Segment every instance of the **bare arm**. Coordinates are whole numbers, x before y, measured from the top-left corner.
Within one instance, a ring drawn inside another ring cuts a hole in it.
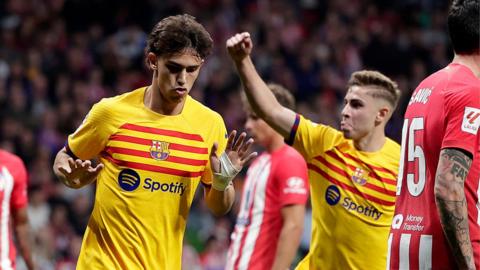
[[[305,206],[297,204],[295,205],[290,205],[282,208],[281,212],[283,219],[283,224],[278,241],[276,253],[273,265],[271,270],[282,270],[289,269],[292,262],[295,257],[300,242],[303,229],[305,212]]]
[[[223,215],[229,211],[235,199],[235,191],[231,182],[235,176],[243,167],[247,163],[254,158],[257,154],[256,152],[248,153],[250,147],[253,143],[253,139],[245,140],[247,134],[243,131],[235,141],[236,133],[235,129],[229,135],[225,152],[227,154],[230,167],[234,172],[230,174],[225,171],[225,166],[222,165],[220,158],[216,155],[217,149],[217,144],[215,143],[212,148],[210,158],[210,162],[214,176],[212,187],[205,188],[205,197],[207,205],[212,212],[216,215]],[[228,180],[225,179],[221,180],[223,184],[216,185],[215,181],[218,182],[221,176],[227,176]],[[221,189],[217,187],[221,185]]]
[[[231,208],[233,204],[235,197],[235,191],[233,185],[230,184],[224,191],[220,191],[207,186],[205,189],[205,194],[206,202],[208,207],[216,216],[220,216],[226,214]]]
[[[289,138],[290,132],[295,120],[296,113],[284,107],[278,102],[273,94],[259,75],[254,66],[250,56],[253,46],[249,33],[244,32],[236,35],[227,40],[226,45],[230,56],[234,62],[239,75],[245,90],[246,95],[253,110],[258,116],[264,120],[285,138]]]
[[[93,167],[90,160],[84,160],[78,159],[74,160],[67,152],[64,146],[57,154],[54,163],[53,169],[55,174],[60,181],[67,186],[73,188],[77,189],[89,184],[95,180],[99,173],[103,168],[103,164],[98,164],[97,166]]]
[[[464,189],[464,183],[468,174],[471,165],[472,159],[459,149],[447,148],[441,151],[436,174],[434,191],[437,208],[443,230],[451,249],[453,255],[460,269],[475,269],[473,254],[469,231],[467,204]]]
[[[17,242],[19,250],[26,264],[28,269],[30,270],[34,269],[34,265],[32,257],[31,249],[30,249],[32,242],[30,236],[29,224],[28,223],[27,207],[23,207],[25,208],[17,209],[12,211],[13,223],[14,232]]]

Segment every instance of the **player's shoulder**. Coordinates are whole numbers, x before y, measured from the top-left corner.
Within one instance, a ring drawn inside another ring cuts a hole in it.
[[[204,123],[209,123],[205,121],[222,121],[223,123],[223,119],[219,113],[213,110],[190,96],[187,96],[186,104],[184,108],[186,116],[188,117],[192,117],[197,119],[197,121],[201,121]]]
[[[480,91],[480,81],[469,68],[461,64],[452,63],[427,77],[419,86],[420,89],[422,85],[433,85],[437,88],[439,88],[440,92],[447,96],[467,96],[474,92]]]
[[[117,104],[119,105],[122,104],[132,104],[130,103],[137,101],[140,97],[143,101],[143,95],[146,87],[142,87],[125,93],[114,96],[101,99],[97,104],[107,105],[109,106]]]
[[[386,140],[385,144],[382,150],[382,155],[384,155],[389,161],[393,161],[397,163],[400,158],[401,146],[395,141],[387,137]]]
[[[294,148],[292,146],[286,145],[285,144],[284,155],[284,156],[289,158],[302,159],[303,161],[303,156]]]
[[[0,149],[0,163],[7,164],[9,164],[11,168],[19,168],[24,167],[24,164],[22,159],[18,156],[14,154],[4,150]]]
[[[143,87],[129,92],[124,93],[116,96],[103,98],[93,106],[93,110],[99,113],[106,114],[106,116],[110,115],[113,113],[121,113],[126,110],[128,111],[131,106],[135,106],[140,101],[138,100],[143,100],[143,96],[145,88]]]
[[[449,89],[456,90],[455,87],[467,88],[476,91],[480,90],[480,79],[475,76],[472,70],[465,66],[460,64],[455,65],[450,65],[445,68],[446,71],[449,71],[449,69],[453,69],[450,72],[450,76],[448,76],[449,87],[446,88]]]
[[[315,137],[319,134],[329,135],[326,137],[338,140],[343,138],[343,133],[337,129],[327,124],[319,123],[315,122],[308,118],[302,115],[298,115],[299,119],[299,130],[302,129],[307,129],[304,131],[304,135],[310,137]]]
[[[0,149],[0,156],[2,160],[8,160],[21,161],[20,157],[19,157],[16,155],[7,151]]]
[[[452,75],[450,78],[454,80],[457,80],[466,83],[471,84],[469,83],[474,83],[477,85],[478,80],[479,80],[471,69],[465,65],[458,63],[453,63],[444,68],[445,71],[451,71]]]
[[[302,155],[293,147],[286,144],[280,149],[280,150],[276,156],[282,164],[295,164],[291,162],[302,162],[304,163],[305,161]]]

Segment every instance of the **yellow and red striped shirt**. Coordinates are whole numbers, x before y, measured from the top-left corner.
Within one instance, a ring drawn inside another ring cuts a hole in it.
[[[311,187],[312,212],[312,235],[309,253],[300,263],[296,269],[386,269],[387,240],[394,211],[396,182],[400,152],[400,146],[392,140],[388,139],[381,150],[376,152],[364,152],[356,150],[351,140],[345,139],[341,132],[328,126],[316,124],[298,115],[292,132],[293,138],[293,146],[303,155],[307,162],[309,171],[309,179]]]
[[[77,131],[68,137],[68,148],[77,158],[90,159],[98,156],[105,167],[101,172],[96,182],[96,192],[95,203],[83,241],[77,269],[180,269],[183,237],[186,223],[193,197],[200,181],[207,185],[211,183],[211,173],[209,159],[210,150],[214,142],[219,142],[219,153],[224,151],[226,144],[226,129],[221,116],[188,96],[181,114],[172,116],[161,115],[146,108],[143,103],[145,88],[141,88],[131,92],[111,98],[104,99],[95,105]]]

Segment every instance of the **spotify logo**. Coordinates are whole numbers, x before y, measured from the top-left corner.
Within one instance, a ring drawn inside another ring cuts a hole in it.
[[[131,169],[124,169],[119,173],[118,180],[119,185],[123,190],[128,191],[132,191],[136,189],[140,184],[140,177],[138,173]]]
[[[332,205],[336,205],[339,202],[341,197],[340,192],[340,190],[334,185],[330,185],[327,189],[325,194],[325,198],[328,204],[334,206]]]

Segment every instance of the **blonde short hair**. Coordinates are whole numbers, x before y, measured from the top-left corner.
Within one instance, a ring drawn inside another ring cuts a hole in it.
[[[376,98],[381,98],[385,100],[395,109],[399,101],[401,94],[401,92],[396,82],[391,79],[383,74],[377,71],[367,70],[363,70],[352,73],[347,85],[348,88],[355,86],[369,86],[375,89],[375,90],[371,95]]]

